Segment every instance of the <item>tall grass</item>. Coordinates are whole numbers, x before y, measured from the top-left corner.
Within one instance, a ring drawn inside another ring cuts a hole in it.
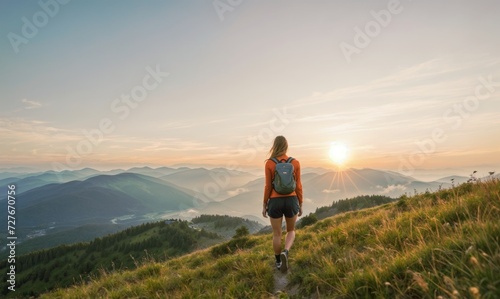
[[[298,270],[291,274],[292,282],[301,284],[301,294],[307,296],[315,292],[326,297],[333,296],[340,298],[385,298],[389,297],[414,298],[454,298],[463,297],[500,298],[500,185],[497,179],[481,183],[462,185],[455,188],[408,198],[404,197],[392,205],[352,213],[333,219],[327,227],[321,223],[306,229],[304,233],[311,232],[311,239],[306,242],[297,242],[295,263]]]
[[[343,214],[320,221],[311,226],[298,230],[296,242],[290,254],[289,288],[280,293],[280,298],[288,298],[287,291],[298,288],[297,298],[500,298],[500,182],[496,178],[481,182],[464,184],[451,189],[408,197],[403,197],[397,202],[379,207]],[[271,235],[246,237],[239,241],[233,240],[224,244],[163,263],[147,262],[136,270],[127,272],[103,273],[102,277],[86,284],[45,294],[42,298],[269,298],[274,296],[274,276]]]

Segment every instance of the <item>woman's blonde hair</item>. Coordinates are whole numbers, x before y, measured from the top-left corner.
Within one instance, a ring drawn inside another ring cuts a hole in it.
[[[279,136],[275,137],[273,145],[270,150],[269,153],[270,154],[269,159],[272,158],[280,156],[286,154],[288,147],[288,143],[285,137],[283,136]]]

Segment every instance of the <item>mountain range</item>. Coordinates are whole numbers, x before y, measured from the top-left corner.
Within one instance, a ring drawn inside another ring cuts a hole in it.
[[[2,186],[16,184],[17,195],[16,214],[16,232],[20,242],[42,237],[37,243],[39,248],[43,248],[43,238],[47,238],[47,245],[53,246],[59,244],[88,240],[113,231],[113,225],[120,229],[146,222],[169,218],[189,220],[201,214],[216,214],[242,217],[267,225],[269,221],[261,216],[261,207],[264,179],[249,172],[230,170],[223,168],[208,169],[204,168],[135,167],[127,170],[119,169],[107,171],[100,171],[88,168],[73,171],[24,173],[0,173]],[[304,214],[312,212],[319,207],[331,205],[334,201],[360,195],[383,195],[393,197],[398,197],[404,194],[415,194],[450,187],[452,183],[457,184],[467,181],[467,177],[448,177],[430,182],[425,182],[393,172],[370,169],[349,169],[342,171],[333,171],[325,169],[304,169],[302,177],[304,193]],[[6,204],[6,191],[0,195],[0,203]],[[1,222],[6,224],[6,213],[0,215]],[[6,227],[0,227],[0,233],[6,233]],[[86,228],[93,228],[87,233],[81,233]],[[73,231],[82,238],[74,237]]]
[[[22,200],[18,200],[17,209],[19,214],[31,215],[28,217],[21,217],[18,224],[27,226],[79,224],[92,222],[97,223],[128,215],[142,215],[164,211],[175,211],[188,209],[197,206],[199,203],[196,198],[165,182],[155,178],[131,173],[122,173],[117,175],[101,175],[92,177],[83,181],[75,181],[59,184],[50,184],[30,190],[22,194]]]
[[[452,186],[450,181],[445,178],[437,181],[425,182],[393,172],[370,169],[349,169],[344,171],[331,171],[319,173],[306,172],[301,178],[304,192],[304,199],[303,210],[304,214],[312,212],[318,207],[327,206],[338,200],[363,195],[383,195],[393,197],[398,197],[404,194],[411,194],[435,191]],[[220,202],[210,202],[203,209],[204,213],[216,213],[223,209],[232,215],[248,218],[251,214],[253,220],[258,219],[263,220],[261,213],[261,203],[263,195],[264,178],[258,178],[234,190],[235,194]],[[468,177],[459,177],[455,176],[455,184],[467,181]]]

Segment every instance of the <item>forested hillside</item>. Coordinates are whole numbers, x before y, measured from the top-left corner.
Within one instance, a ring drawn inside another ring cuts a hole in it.
[[[18,270],[16,295],[31,296],[50,290],[55,287],[66,287],[76,283],[87,281],[91,278],[96,279],[104,272],[109,272],[133,269],[147,261],[165,261],[172,258],[231,239],[237,232],[237,228],[244,227],[251,234],[263,227],[259,223],[242,218],[223,215],[200,215],[190,222],[177,220],[169,220],[139,225],[105,237],[97,238],[90,242],[80,243],[72,245],[64,245],[19,256],[16,260],[16,266]],[[15,295],[7,290],[7,282],[1,282],[3,294]],[[7,271],[8,264],[6,260],[0,262],[0,271]],[[20,249],[26,244],[22,243]]]
[[[169,220],[160,222],[149,223],[127,229],[121,232],[101,238],[96,239],[88,243],[78,243],[70,246],[65,245],[20,256],[16,258],[16,268],[18,269],[16,279],[17,284],[15,293],[9,291],[5,280],[1,282],[2,295],[17,296],[33,296],[56,287],[66,287],[78,282],[88,281],[91,277],[96,278],[103,272],[132,269],[146,261],[163,261],[224,240],[215,233],[191,228],[186,221]],[[9,264],[5,260],[0,263],[0,269],[1,273],[7,273]]]

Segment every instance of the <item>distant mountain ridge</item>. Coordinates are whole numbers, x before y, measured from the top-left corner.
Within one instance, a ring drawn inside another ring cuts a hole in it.
[[[100,222],[96,219],[109,219],[130,214],[140,215],[164,211],[181,210],[197,206],[199,203],[196,199],[173,186],[158,179],[138,174],[128,173],[123,173],[115,175],[101,175],[92,177],[83,181],[72,181],[60,184],[53,183],[22,193],[22,200],[18,201],[17,208],[20,213],[31,215],[28,219],[23,217],[19,220],[19,224],[32,226],[43,225],[53,222],[65,224],[70,223],[76,223],[90,219]]]
[[[119,169],[104,171],[87,168],[72,171],[68,170],[58,172],[50,171],[27,173],[12,171],[0,174],[8,177],[1,180],[4,186],[15,183],[16,189],[17,236],[20,243],[31,238],[37,239],[32,248],[44,248],[44,237],[51,246],[79,240],[74,238],[70,233],[79,231],[88,238],[101,236],[106,232],[112,232],[129,226],[164,218],[169,214],[178,214],[185,209],[200,208],[212,199],[192,189],[193,181],[189,179],[189,173],[199,172],[199,170],[185,167],[174,168],[164,167],[155,168],[145,167],[135,167],[127,170]],[[220,168],[213,170],[204,169],[203,183],[208,183],[217,178],[231,179],[229,175],[252,177],[246,173],[225,170]],[[191,188],[182,187],[158,178],[176,173],[182,171]],[[0,194],[0,203],[6,201],[6,191]],[[1,213],[0,221],[6,223],[6,214]],[[6,227],[0,227],[0,233],[6,233]],[[221,190],[220,196],[226,196],[225,191]],[[85,233],[90,227],[94,227],[91,232]],[[232,185],[239,183],[233,180]]]
[[[261,216],[261,209],[264,181],[263,174],[259,176],[248,172],[217,168],[211,169],[182,167],[176,168],[166,167],[152,168],[146,166],[104,171],[87,168],[72,171],[24,173],[16,173],[17,177],[12,177],[0,180],[3,185],[14,183],[17,189],[18,231],[21,243],[27,236],[40,238],[56,232],[60,236],[67,236],[69,231],[77,231],[80,226],[102,225],[102,229],[94,231],[96,238],[100,232],[113,231],[111,225],[118,224],[125,227],[159,219],[174,218],[189,220],[201,214],[218,214],[242,217],[256,221],[267,226],[269,221]],[[321,168],[308,168],[302,175],[304,191],[304,214],[312,212],[318,207],[327,206],[338,200],[363,195],[382,195],[396,198],[404,194],[411,195],[451,187],[453,177],[455,185],[469,178],[457,176],[446,177],[435,181],[426,182],[394,172],[371,169],[347,169],[339,172]],[[6,199],[6,191],[0,194],[0,203]],[[6,222],[6,216],[3,212],[0,216],[0,221]],[[6,227],[0,227],[0,233],[5,233]],[[65,243],[63,237],[60,244]]]
[[[71,181],[76,180],[80,180],[88,178],[92,176],[102,174],[97,170],[89,168],[84,168],[84,169],[72,171],[67,170],[59,172],[52,171],[41,172],[43,173],[25,174],[15,178],[15,176],[6,178],[0,180],[0,184],[4,185],[9,184],[14,184],[18,185],[18,192],[25,192],[38,187],[43,186],[47,184],[54,183],[62,183]]]
[[[40,238],[53,233],[60,233],[65,230],[73,230],[79,226],[94,225],[102,225],[103,229],[96,229],[88,236],[97,237],[103,232],[112,230],[109,224],[120,224],[122,228],[162,218],[163,213],[176,212],[200,206],[201,202],[192,191],[185,192],[179,187],[156,178],[134,173],[121,173],[114,175],[101,175],[93,176],[82,181],[76,180],[63,183],[50,183],[16,195],[16,232],[20,243],[32,236]],[[0,220],[6,223],[6,214],[1,213]],[[56,243],[51,240],[51,244],[65,244],[65,238]],[[6,233],[6,227],[1,227],[0,232]]]
[[[395,172],[370,169],[349,169],[342,171],[332,171],[316,173],[309,172],[302,175],[302,182],[304,193],[304,213],[314,212],[316,208],[329,205],[338,200],[363,195],[382,195],[392,197],[398,197],[404,194],[411,194],[420,193],[428,191],[436,191],[442,188],[450,187],[452,183],[438,182],[423,182],[411,177],[406,176]],[[240,187],[237,193],[219,202],[208,203],[203,212],[212,213],[216,213],[221,210],[236,216],[251,215],[259,217],[263,223],[264,220],[261,215],[261,206],[264,183],[264,178],[260,177]]]
[[[190,168],[159,177],[162,179],[181,187],[195,191],[205,193],[208,198],[216,200],[220,200],[228,197],[228,192],[245,184],[252,180],[256,179],[255,175],[245,172],[220,168],[209,169],[203,168],[197,168],[191,169]]]

